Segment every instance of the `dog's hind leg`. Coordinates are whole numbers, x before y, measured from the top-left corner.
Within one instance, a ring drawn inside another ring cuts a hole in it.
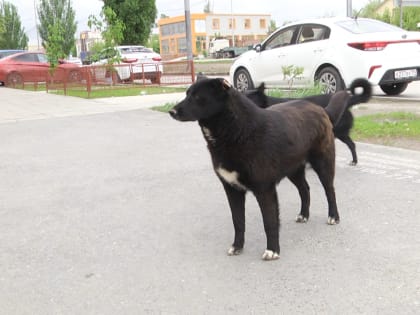
[[[309,217],[310,195],[310,189],[305,177],[305,165],[302,165],[296,172],[288,177],[291,182],[297,187],[301,200],[301,209],[299,214],[296,218],[296,222],[301,223],[305,223],[308,221]]]
[[[234,228],[235,232],[234,241],[231,247],[229,248],[228,253],[229,256],[237,255],[241,254],[244,245],[245,223],[245,191],[239,190],[235,188],[229,184],[222,181],[227,197],[231,211]]]
[[[255,195],[261,210],[263,218],[264,228],[266,234],[267,242],[267,246],[265,251],[262,256],[262,260],[274,260],[278,259],[280,254],[279,235],[280,222],[279,213],[279,207],[276,189],[275,188],[275,183],[268,188],[260,191],[254,191],[254,195]]]
[[[358,161],[356,150],[356,146],[354,142],[352,140],[349,135],[345,134],[347,135],[337,135],[337,138],[347,145],[351,152],[352,156],[352,160],[350,163],[350,165],[355,165],[359,162]]]
[[[324,188],[328,203],[328,219],[327,223],[331,225],[338,224],[340,220],[338,211],[337,206],[334,185],[335,163],[335,159],[328,156],[323,155],[315,157],[312,156],[309,161],[317,174]]]

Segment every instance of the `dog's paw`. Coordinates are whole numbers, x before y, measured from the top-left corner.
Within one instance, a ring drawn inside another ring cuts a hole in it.
[[[280,258],[279,253],[274,252],[270,250],[265,250],[265,251],[262,256],[262,259],[266,261],[276,260]]]
[[[339,219],[336,219],[332,217],[328,217],[327,224],[330,225],[334,225],[339,224]]]
[[[229,256],[233,256],[240,255],[242,253],[243,249],[241,248],[236,248],[233,246],[232,246],[228,249],[227,254]]]
[[[357,161],[350,161],[349,164],[351,166],[356,166],[357,165]]]
[[[307,223],[308,219],[309,218],[304,217],[303,215],[299,214],[296,218],[296,222],[299,223]]]

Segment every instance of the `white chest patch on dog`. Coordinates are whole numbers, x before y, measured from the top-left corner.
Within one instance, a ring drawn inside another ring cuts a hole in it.
[[[233,186],[242,190],[248,190],[246,189],[248,188],[238,181],[239,176],[238,172],[234,171],[229,171],[221,167],[217,167],[216,171],[221,178],[223,178],[223,180]]]
[[[204,127],[202,127],[202,132],[207,141],[211,143],[215,143],[216,141],[216,139],[212,136],[211,132],[208,128]]]

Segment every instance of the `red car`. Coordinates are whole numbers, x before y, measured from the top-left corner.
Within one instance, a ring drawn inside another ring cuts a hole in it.
[[[25,82],[44,82],[48,81],[50,77],[49,73],[50,67],[46,54],[39,52],[26,52],[16,53],[0,59],[0,85],[20,87]],[[67,82],[80,82],[82,79],[82,68],[79,66],[72,63],[68,63],[61,60],[54,73],[53,77],[54,81]]]

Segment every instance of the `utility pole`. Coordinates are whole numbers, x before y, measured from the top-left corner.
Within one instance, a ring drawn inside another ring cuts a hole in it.
[[[184,0],[185,16],[186,37],[187,51],[187,60],[188,66],[187,66],[191,73],[191,77],[193,83],[195,79],[195,77],[194,66],[192,48],[192,42],[191,23],[190,8],[190,4],[189,0]]]
[[[400,22],[399,22],[401,29],[403,26],[403,4],[402,2],[404,1],[400,0],[399,1],[400,17]]]
[[[352,0],[347,0],[347,17],[352,17],[353,13],[352,15]]]
[[[189,61],[193,60],[192,47],[192,41],[191,26],[190,7],[190,1],[188,0],[184,0],[185,16],[186,37],[187,51],[187,60]]]

